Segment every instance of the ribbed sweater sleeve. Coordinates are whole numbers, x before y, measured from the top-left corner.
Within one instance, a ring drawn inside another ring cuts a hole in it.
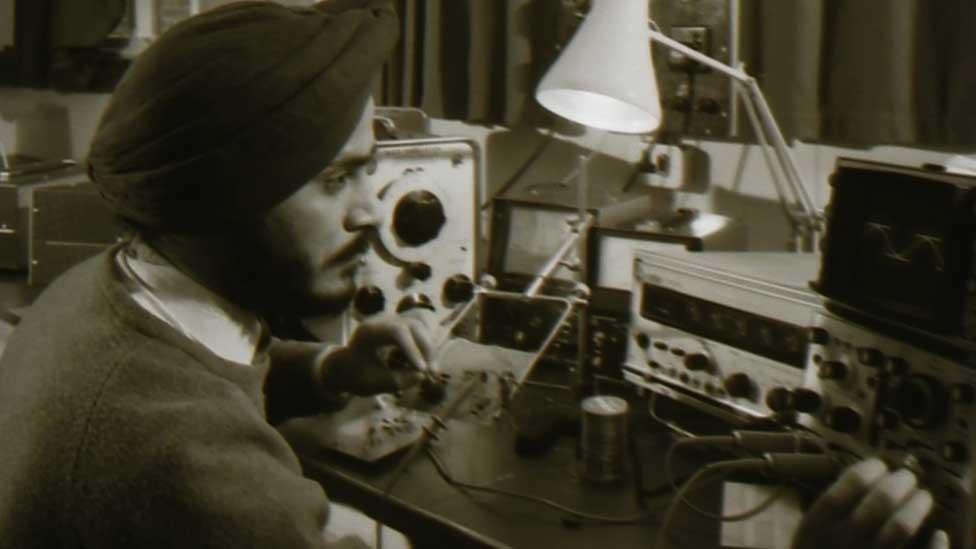
[[[329,514],[329,501],[319,484],[303,476],[298,459],[282,436],[266,421],[264,383],[271,364],[266,339],[253,365],[227,362],[145,311],[133,301],[114,260],[115,247],[76,266],[48,288],[32,306],[10,339],[0,362],[0,504],[0,549],[96,549],[208,548],[213,549],[320,549],[328,546],[322,534]]]
[[[325,548],[322,532],[328,518],[328,502],[320,485],[303,477],[297,459],[277,432],[266,422],[248,394],[219,376],[196,369],[172,369],[157,357],[119,364],[106,384],[103,396],[93,409],[87,433],[76,460],[74,474],[82,504],[76,522],[88,547],[130,547],[149,548],[196,547],[245,549],[254,548]],[[106,516],[116,517],[114,522],[99,520]]]

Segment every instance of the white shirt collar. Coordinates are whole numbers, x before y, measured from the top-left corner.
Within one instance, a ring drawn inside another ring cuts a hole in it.
[[[116,261],[133,282],[131,295],[140,306],[189,338],[198,342],[220,357],[235,363],[251,364],[262,336],[262,324],[256,315],[230,302],[204,287],[173,266],[144,243],[137,240],[120,249]]]

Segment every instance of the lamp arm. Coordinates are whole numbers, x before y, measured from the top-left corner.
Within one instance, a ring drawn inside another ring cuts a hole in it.
[[[706,55],[701,52],[671,38],[657,30],[653,29],[649,29],[649,33],[652,40],[662,44],[688,57],[701,64],[706,65],[745,84],[752,77],[745,72],[730,66]]]
[[[800,200],[801,206],[806,216],[814,217],[818,215],[816,207],[800,175],[788,146],[773,116],[770,108],[755,78],[750,77],[745,84],[769,134],[771,135],[773,144],[782,165],[785,169],[787,177]]]
[[[789,217],[814,239],[821,228],[821,214],[817,209],[798,170],[784,138],[756,80],[743,70],[732,67],[683,44],[650,27],[648,31],[650,39],[678,52],[699,63],[730,77],[746,90],[744,98],[751,123],[763,148],[766,161],[776,185],[777,194],[783,195],[783,188],[779,182],[781,175],[801,208],[798,216],[796,212],[789,212]],[[770,145],[775,152],[775,157],[779,164],[779,171],[765,149]]]

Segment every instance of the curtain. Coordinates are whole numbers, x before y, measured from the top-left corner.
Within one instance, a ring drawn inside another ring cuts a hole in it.
[[[534,102],[532,95],[534,86],[557,55],[559,45],[567,41],[578,22],[573,14],[574,2],[567,0],[395,0],[401,16],[401,40],[391,62],[387,64],[377,92],[378,102],[390,106],[419,107],[431,116],[482,124],[517,125],[522,124],[545,125],[549,119]]]
[[[758,65],[760,80],[782,125],[791,134],[803,140],[858,146],[886,144],[971,150],[976,144],[976,2],[971,0],[761,0],[758,11]]]

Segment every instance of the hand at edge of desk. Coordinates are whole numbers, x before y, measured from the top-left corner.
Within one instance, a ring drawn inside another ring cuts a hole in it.
[[[834,549],[898,549],[904,547],[922,527],[934,504],[932,494],[918,486],[916,475],[906,469],[892,471],[878,458],[869,458],[852,465],[819,497],[805,514],[794,537],[792,549],[819,549],[827,547]],[[945,532],[938,530],[931,537],[926,549],[949,549],[949,540]]]

